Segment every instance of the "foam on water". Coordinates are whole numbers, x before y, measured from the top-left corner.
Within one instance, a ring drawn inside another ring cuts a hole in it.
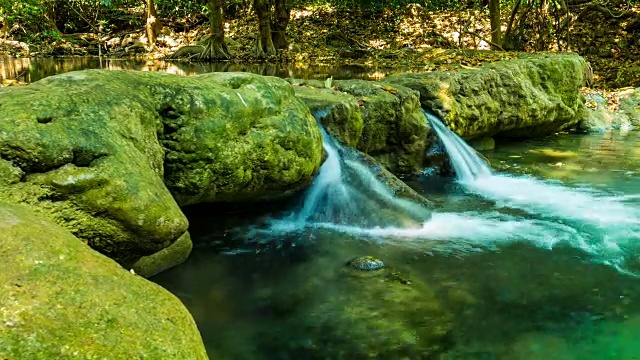
[[[563,219],[575,220],[602,227],[608,227],[616,225],[640,225],[640,215],[639,210],[624,203],[630,197],[617,197],[602,193],[583,189],[573,189],[526,177],[515,177],[504,175],[492,175],[470,179],[460,179],[460,183],[473,193],[496,201],[499,205],[518,208],[533,214],[547,215]]]
[[[617,196],[590,189],[576,189],[529,177],[493,174],[491,170],[470,146],[448,128],[434,115],[426,113],[427,117],[445,146],[459,183],[469,192],[495,202],[498,206],[519,209],[550,223],[559,223],[576,230],[575,235],[563,241],[597,257],[599,261],[616,266],[621,267],[627,257],[635,255],[638,249],[637,243],[640,239],[640,209],[627,203],[634,195]],[[538,242],[537,237],[531,237],[529,241]]]
[[[369,228],[325,222],[308,223],[307,228],[325,229],[360,237],[383,238],[387,241],[405,243],[410,242],[419,243],[425,241],[455,242],[460,241],[478,246],[492,246],[500,243],[514,241],[528,241],[534,238],[539,245],[546,248],[552,248],[558,241],[581,237],[574,229],[562,224],[555,224],[537,220],[524,220],[495,212],[489,213],[465,212],[467,213],[434,213],[431,219],[425,222],[421,226],[413,228],[403,227],[375,227]],[[272,222],[270,229],[279,232],[294,232],[303,230],[291,222],[281,220]]]

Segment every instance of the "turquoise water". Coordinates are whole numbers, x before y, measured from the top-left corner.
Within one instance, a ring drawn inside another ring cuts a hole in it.
[[[200,206],[187,210],[196,247],[190,260],[152,279],[178,295],[196,318],[211,358],[222,359],[628,359],[640,358],[640,278],[624,273],[568,240],[552,242],[553,246],[541,246],[541,237],[592,236],[596,228],[577,221],[591,218],[590,213],[612,215],[618,221],[640,209],[640,172],[640,132],[612,132],[603,134],[561,135],[541,140],[513,143],[499,143],[495,150],[484,152],[494,170],[507,175],[523,178],[573,194],[584,194],[594,212],[576,207],[575,219],[550,213],[541,214],[470,191],[451,179],[421,178],[408,183],[437,205],[431,225],[405,233],[341,231],[333,229],[312,229],[266,237],[249,230],[290,211],[296,200],[267,207],[223,209],[218,206]],[[387,265],[383,273],[351,271],[345,264],[352,258],[365,255],[377,257]],[[626,244],[625,269],[639,269],[639,253],[630,253],[635,244]],[[619,227],[606,227],[617,234],[611,242],[623,242],[628,231],[622,220]],[[611,214],[601,205],[614,198],[621,214]]]

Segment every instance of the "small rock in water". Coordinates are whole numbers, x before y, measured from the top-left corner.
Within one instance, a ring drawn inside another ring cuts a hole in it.
[[[362,257],[357,257],[347,262],[347,266],[351,267],[353,269],[365,271],[376,270],[384,268],[384,263],[380,260],[374,257],[370,256],[360,256]]]
[[[387,281],[395,281],[405,285],[410,285],[413,283],[409,280],[399,272],[395,271],[389,273],[383,278]]]

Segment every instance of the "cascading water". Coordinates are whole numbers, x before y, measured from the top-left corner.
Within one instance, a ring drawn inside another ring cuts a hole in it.
[[[431,211],[424,206],[402,198],[396,197],[391,191],[360,158],[356,151],[344,147],[321,127],[323,139],[323,147],[327,155],[318,175],[303,200],[299,209],[295,210],[289,219],[299,227],[303,227],[315,224],[330,223],[340,225],[350,225],[366,227],[402,225],[412,224],[417,227],[430,218]]]
[[[536,220],[525,220],[496,212],[437,213],[417,203],[395,196],[389,188],[362,159],[358,152],[343,146],[321,127],[324,147],[327,157],[311,187],[306,193],[300,205],[290,214],[270,220],[268,226],[252,230],[249,237],[262,239],[279,238],[282,234],[323,229],[362,238],[371,238],[418,248],[437,250],[434,241],[444,245],[439,248],[446,251],[454,249],[463,251],[480,247],[491,247],[500,242],[534,240],[537,244],[550,247],[556,242],[580,237],[575,231],[561,224],[549,224]],[[473,176],[489,176],[491,172],[481,161],[470,158],[463,169]],[[466,146],[460,139],[457,145]],[[480,164],[485,167],[477,169]]]
[[[428,120],[445,147],[453,167],[456,172],[457,181],[473,194],[492,200],[499,206],[519,209],[545,220],[567,225],[573,228],[586,231],[575,232],[577,236],[570,238],[570,244],[596,256],[600,261],[622,268],[626,259],[637,251],[637,247],[634,243],[640,240],[640,210],[623,202],[629,197],[616,197],[589,189],[574,189],[524,176],[513,176],[494,174],[487,165],[468,144],[452,131],[446,127],[438,117],[425,111]]]
[[[482,177],[491,176],[491,170],[487,164],[476,154],[474,150],[459,137],[445,126],[437,117],[427,112],[424,112],[431,125],[438,135],[446,150],[451,160],[451,164],[456,174],[460,180],[465,181],[473,180]]]

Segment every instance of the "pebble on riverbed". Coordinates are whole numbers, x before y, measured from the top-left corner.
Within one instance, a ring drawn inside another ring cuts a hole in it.
[[[380,260],[374,257],[370,256],[360,256],[362,257],[357,257],[348,261],[346,265],[352,268],[352,269],[365,271],[376,270],[384,268],[384,263]]]

